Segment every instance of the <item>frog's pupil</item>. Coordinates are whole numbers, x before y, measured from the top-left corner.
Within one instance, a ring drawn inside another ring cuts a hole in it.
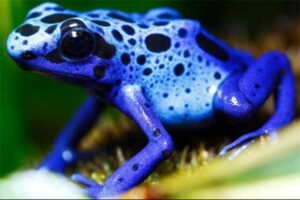
[[[60,46],[60,53],[61,51],[63,57],[70,60],[80,60],[85,58],[91,54],[94,49],[94,39],[92,35],[88,31],[82,30],[72,30],[66,33],[65,33],[61,41]]]

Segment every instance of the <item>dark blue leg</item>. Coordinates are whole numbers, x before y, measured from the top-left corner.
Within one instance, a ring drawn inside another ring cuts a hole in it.
[[[55,143],[52,151],[38,167],[39,168],[45,168],[55,172],[62,173],[68,164],[74,161],[75,156],[74,151],[81,138],[83,137],[88,130],[96,121],[102,107],[100,102],[93,97],[89,97],[82,105],[78,110],[73,118],[69,122],[60,134]]]
[[[290,122],[294,116],[295,108],[295,88],[293,76],[289,61],[285,55],[276,51],[272,51],[263,55],[250,66],[244,74],[238,74],[228,78],[221,86],[215,98],[215,107],[217,111],[232,119],[244,121],[251,117],[264,103],[269,96],[273,93],[275,93],[275,109],[274,113],[267,123],[257,130],[253,132],[244,135],[225,147],[219,155],[223,155],[232,149],[248,142],[264,134],[270,134],[281,128]]]
[[[172,140],[160,122],[151,110],[139,88],[135,86],[125,86],[120,89],[118,96],[115,98],[113,103],[128,116],[132,118],[140,127],[148,138],[149,142],[138,154],[133,157],[111,175],[106,181],[103,186],[93,184],[80,175],[76,175],[72,178],[88,186],[88,192],[91,197],[95,198],[112,197],[127,191],[144,180],[160,162],[164,160],[170,154],[173,149],[173,144]]]

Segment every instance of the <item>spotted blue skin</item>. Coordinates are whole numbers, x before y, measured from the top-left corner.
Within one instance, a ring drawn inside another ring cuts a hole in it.
[[[127,191],[145,179],[157,165],[170,155],[173,149],[173,141],[163,126],[198,128],[210,125],[214,122],[226,118],[238,121],[245,121],[252,117],[270,95],[276,92],[274,115],[258,130],[246,134],[224,147],[219,155],[224,155],[230,150],[245,144],[262,135],[274,132],[291,121],[295,111],[295,92],[293,76],[289,61],[283,53],[276,51],[267,52],[258,58],[254,58],[248,53],[230,47],[207,32],[198,21],[181,18],[178,12],[170,8],[161,8],[153,9],[144,14],[99,9],[88,12],[81,12],[63,9],[58,4],[45,3],[29,11],[25,23],[12,32],[7,41],[7,49],[12,58],[24,69],[38,71],[63,80],[81,85],[90,92],[90,96],[62,131],[55,144],[53,150],[38,168],[46,168],[55,172],[62,173],[68,165],[76,160],[77,154],[75,150],[80,140],[97,119],[105,104],[113,105],[137,123],[149,140],[148,145],[112,174],[103,185],[95,183],[78,174],[72,175],[73,179],[87,186],[86,192],[93,198],[113,197]],[[71,58],[65,53],[70,51],[74,54],[69,43],[64,47],[66,35],[74,30],[87,31],[90,39],[79,45],[76,51],[89,47],[89,40],[93,45],[85,56]]]

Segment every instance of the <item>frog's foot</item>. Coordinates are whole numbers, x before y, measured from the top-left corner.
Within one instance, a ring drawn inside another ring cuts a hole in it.
[[[85,193],[86,194],[90,197],[94,199],[96,199],[100,198],[100,195],[103,188],[103,186],[95,182],[90,180],[83,175],[79,173],[75,173],[77,174],[73,174],[71,178],[72,178],[73,181],[78,182],[78,183],[83,185],[87,187],[84,189]]]
[[[37,167],[37,169],[47,169],[51,171],[59,173],[63,173],[66,167],[72,163],[77,159],[78,153],[72,150],[69,150],[65,149],[64,151],[56,152],[55,151],[50,154],[44,159],[42,163],[40,163]]]
[[[235,151],[231,156],[230,154],[230,158],[234,158],[235,157],[245,150],[249,145],[253,143],[255,138],[264,134],[253,133],[249,133],[251,134],[244,135],[240,137],[231,143],[227,145],[220,151],[219,156],[223,157],[224,156],[230,151],[234,149],[235,149]]]
[[[277,135],[276,131],[270,132],[266,131],[268,130],[263,131],[261,130],[257,130],[257,131],[249,133],[240,137],[231,143],[227,145],[224,147],[223,148],[219,154],[221,157],[227,154],[229,151],[234,150],[234,151],[229,157],[229,159],[234,158],[242,152],[250,145],[255,142],[255,140],[259,138],[261,136],[267,135],[269,136],[271,140],[269,141],[274,142],[278,141],[277,140]]]

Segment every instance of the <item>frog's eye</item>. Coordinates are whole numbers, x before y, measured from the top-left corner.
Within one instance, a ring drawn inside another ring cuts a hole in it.
[[[62,57],[66,59],[66,60],[75,61],[81,60],[86,58],[92,54],[95,48],[95,40],[93,34],[89,31],[85,29],[79,28],[75,28],[63,34],[62,38],[59,44],[59,49],[62,56]]]

